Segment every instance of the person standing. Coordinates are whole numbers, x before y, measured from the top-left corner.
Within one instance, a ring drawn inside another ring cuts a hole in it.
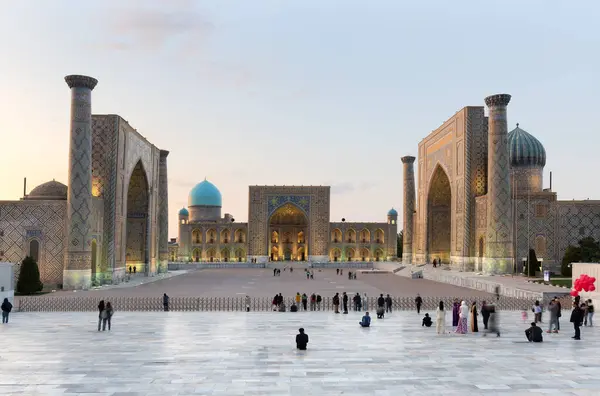
[[[343,292],[343,296],[342,300],[343,304],[343,312],[344,314],[348,314],[348,300],[349,300],[348,296],[346,292]]]
[[[7,324],[9,320],[9,315],[12,309],[12,305],[8,299],[9,298],[4,298],[3,302],[0,307],[0,308],[2,312],[2,322],[3,324]]]
[[[422,303],[423,302],[421,297],[420,294],[417,294],[417,297],[415,298],[415,302],[417,310],[417,313],[420,314],[420,311]]]
[[[102,331],[106,331],[106,326],[108,323],[108,331],[112,330],[111,329],[111,319],[113,315],[114,312],[112,306],[110,302],[107,302],[105,308],[102,312],[101,314],[102,320]]]
[[[250,312],[250,307],[251,301],[249,295],[247,295],[246,294],[245,299],[246,312]]]
[[[438,308],[436,312],[436,328],[437,334],[444,334],[445,332],[445,314],[444,305],[443,301],[440,301],[439,304]]]
[[[557,323],[558,321],[558,306],[557,301],[553,299],[549,302],[548,310],[550,314],[549,326],[547,332],[548,333],[555,332],[553,333],[558,333]],[[553,324],[554,326],[554,331],[553,328]]]
[[[104,300],[101,300],[98,305],[99,316],[98,317],[98,331],[100,331],[101,330],[102,318],[103,311],[105,310],[105,304]]]
[[[307,297],[306,293],[303,293],[301,298],[302,302],[303,310],[306,311],[307,311],[308,296]]]
[[[311,311],[315,311],[316,309],[316,297],[315,293],[312,293],[310,297],[310,309]]]
[[[559,331],[560,331],[560,319],[562,315],[562,306],[559,299],[555,295],[554,300],[556,301],[558,308],[557,323],[556,321],[557,325],[556,329]]]
[[[164,310],[165,312],[169,311],[169,297],[165,292],[163,295],[163,304]]]
[[[455,331],[455,333],[460,334],[466,334],[468,330],[467,321],[467,320],[469,313],[469,308],[464,300],[463,302],[462,300],[460,307],[459,316],[459,320],[458,325]]]
[[[493,304],[486,305],[487,310],[489,311],[490,315],[488,323],[488,332],[483,335],[487,337],[487,333],[496,333],[498,338],[499,336],[500,338],[499,321],[499,317],[494,304],[492,303]]]
[[[534,321],[537,325],[537,323],[541,323],[542,308],[540,304],[539,300],[536,300],[532,309],[532,310],[534,314]]]
[[[570,319],[570,322],[573,323],[575,334],[572,338],[576,340],[580,340],[580,327],[582,323],[583,319],[583,311],[581,307],[575,303],[574,302],[573,307],[573,308]]]
[[[341,313],[339,311],[340,300],[339,293],[336,293],[334,297],[333,298],[333,303],[335,311],[336,315],[337,314]]]
[[[452,321],[453,327],[459,326],[458,325],[459,321],[460,305],[458,299],[455,299],[453,303],[453,323]]]
[[[305,334],[305,330],[303,328],[299,328],[299,333],[296,337],[296,342],[298,351],[299,350],[305,350],[307,349],[307,345],[309,341],[309,338],[307,334]]]
[[[588,299],[587,306],[587,316],[588,322],[590,327],[593,327],[593,322],[594,308],[593,301],[590,299]]]
[[[488,328],[488,323],[490,315],[490,313],[485,300],[482,302],[481,311],[482,318],[483,320],[484,330],[487,330]]]
[[[316,299],[317,308],[320,312],[321,309],[321,307],[322,297],[319,295],[321,294],[317,294]]]
[[[363,295],[362,301],[362,305],[365,310],[368,310],[369,308],[368,304],[367,295],[365,292]]]
[[[476,302],[474,301],[471,306],[470,310],[471,332],[478,332],[478,327],[477,318],[478,314],[477,311]]]
[[[393,300],[392,299],[388,293],[385,299],[386,311],[386,313],[391,313],[392,311]]]
[[[301,302],[302,298],[301,294],[298,291],[295,297],[295,302],[297,306],[299,306]]]
[[[385,297],[384,299],[383,294],[380,294],[380,296],[377,300],[377,304],[378,308],[380,308],[384,310],[385,301]]]

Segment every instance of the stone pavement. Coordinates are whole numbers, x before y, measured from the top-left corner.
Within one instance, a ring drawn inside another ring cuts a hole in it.
[[[477,334],[436,336],[434,328],[421,328],[420,317],[415,311],[394,313],[381,320],[373,319],[373,327],[366,329],[358,327],[359,313],[340,315],[328,313],[129,313],[116,311],[111,332],[96,332],[96,314],[77,313],[15,314],[8,325],[0,326],[0,395],[107,395],[117,396],[152,395],[347,395],[479,395],[502,394],[519,395],[542,394],[571,395],[600,395],[598,328],[582,328],[582,341],[570,340],[572,328],[563,322],[564,333],[546,336],[543,344],[526,343],[519,312],[501,313],[502,338]],[[304,327],[310,338],[309,351],[296,351],[293,339],[299,327]]]

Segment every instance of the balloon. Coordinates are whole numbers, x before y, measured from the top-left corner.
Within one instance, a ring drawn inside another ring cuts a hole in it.
[[[570,295],[574,297],[578,296],[579,293],[577,292],[579,291],[573,290],[570,292]]]
[[[593,284],[596,280],[596,278],[595,277],[591,277],[589,278],[592,282]]]
[[[591,287],[589,289],[590,292],[594,292],[596,289],[594,285],[591,285]]]

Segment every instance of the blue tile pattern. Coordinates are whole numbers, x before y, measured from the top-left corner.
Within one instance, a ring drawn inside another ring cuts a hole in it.
[[[306,195],[267,195],[268,209],[268,215],[269,217],[279,208],[287,203],[291,203],[299,208],[308,216],[310,209],[310,196]]]

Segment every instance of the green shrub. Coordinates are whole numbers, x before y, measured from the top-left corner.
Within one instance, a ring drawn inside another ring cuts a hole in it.
[[[43,284],[40,279],[40,275],[38,266],[35,260],[31,257],[27,256],[23,261],[20,268],[20,272],[17,284],[17,292],[21,294],[28,295],[36,293],[42,291],[43,287]]]

